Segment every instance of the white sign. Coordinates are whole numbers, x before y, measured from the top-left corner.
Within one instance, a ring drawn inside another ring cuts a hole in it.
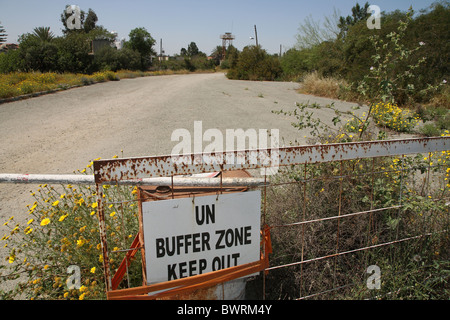
[[[147,202],[142,202],[142,208],[147,274],[148,283],[158,283],[187,277],[258,261],[260,257],[260,224],[261,192],[257,191],[226,194]]]

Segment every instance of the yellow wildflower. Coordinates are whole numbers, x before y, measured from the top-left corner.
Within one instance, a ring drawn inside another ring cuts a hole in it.
[[[46,218],[42,220],[40,224],[42,226],[48,225],[50,223],[50,219]]]
[[[81,239],[77,240],[77,246],[78,248],[84,245],[85,244],[85,240],[84,239]]]
[[[88,289],[86,286],[82,285],[79,289],[80,292],[84,292],[89,290]]]

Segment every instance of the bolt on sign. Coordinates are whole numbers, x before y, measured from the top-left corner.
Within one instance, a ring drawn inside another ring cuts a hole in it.
[[[142,203],[142,219],[143,223],[147,280],[148,284],[163,282],[197,275],[257,261],[260,259],[260,234],[261,192],[257,191],[245,192],[156,201]]]

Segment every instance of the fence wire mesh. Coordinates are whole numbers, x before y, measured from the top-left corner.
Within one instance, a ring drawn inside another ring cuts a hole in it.
[[[364,298],[376,297],[381,292],[368,288],[369,266],[375,266],[381,270],[383,283],[394,282],[399,273],[408,274],[408,265],[414,262],[427,252],[436,256],[449,254],[445,250],[448,246],[449,214],[449,174],[450,152],[448,146],[448,138],[427,138],[395,141],[279,149],[278,175],[264,177],[250,187],[262,191],[262,226],[270,226],[273,251],[269,259],[271,264],[262,274],[247,285],[247,297],[267,299]],[[148,175],[169,177],[173,180],[177,174],[187,174],[216,171],[243,170],[252,170],[269,166],[243,162],[238,165],[219,166],[192,161],[193,165],[182,167],[170,167],[167,157],[128,160],[106,161],[96,167],[96,184],[123,179],[139,179]],[[216,183],[219,195],[224,186],[221,179]],[[191,155],[184,159],[198,160],[199,155]],[[251,152],[245,151],[239,155],[249,156]]]
[[[277,154],[278,174],[264,176],[260,170],[271,170],[273,163],[256,163],[242,160],[254,159],[259,151],[250,150],[230,153],[235,157],[235,164],[206,161],[226,157],[229,153],[218,155],[186,155],[182,159],[187,165],[176,165],[171,157],[157,157],[93,161],[94,177],[79,179],[26,175],[0,175],[0,182],[27,183],[60,181],[78,184],[96,184],[97,209],[107,292],[111,290],[111,278],[122,267],[123,280],[115,285],[124,288],[142,285],[142,262],[138,257],[145,244],[139,240],[138,185],[164,186],[168,191],[159,200],[173,199],[176,187],[213,187],[218,196],[232,186],[262,191],[261,226],[270,228],[273,252],[269,256],[269,266],[257,276],[247,282],[246,299],[317,299],[390,298],[402,291],[414,290],[414,286],[445,286],[449,279],[448,271],[438,279],[428,274],[418,276],[413,270],[435,259],[449,261],[450,199],[450,137],[433,138],[282,148],[278,150],[267,150],[267,154]],[[381,273],[381,289],[369,287],[373,274],[368,272],[375,265]],[[225,172],[244,169],[252,174],[252,178],[226,178]],[[184,178],[180,176],[207,172],[220,172],[216,178]],[[415,281],[400,281],[409,278]]]
[[[379,293],[375,290],[370,291],[366,285],[368,266],[377,265],[381,268],[383,281],[388,282],[388,277],[395,277],[397,271],[406,274],[408,270],[389,270],[394,266],[403,264],[396,260],[407,258],[418,259],[427,249],[436,255],[443,254],[431,238],[437,234],[439,239],[446,239],[441,233],[448,233],[449,221],[449,151],[442,152],[340,161],[287,167],[265,187],[266,199],[265,221],[272,229],[273,254],[263,290],[264,297],[271,299],[341,298],[350,297],[369,298]]]

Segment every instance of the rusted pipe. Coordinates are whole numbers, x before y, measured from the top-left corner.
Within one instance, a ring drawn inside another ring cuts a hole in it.
[[[208,186],[214,186],[218,187],[221,185],[225,187],[232,186],[262,186],[267,182],[262,178],[210,178],[188,177],[174,177],[173,180],[169,177],[163,177],[161,178],[151,178],[132,180],[124,180],[104,182],[103,184],[117,185],[146,185],[169,186],[181,186],[185,187]],[[85,185],[95,185],[94,175],[56,175],[34,174],[0,174],[0,183],[29,184],[62,184]]]
[[[432,137],[426,138],[344,143],[257,150],[230,151],[207,154],[192,154],[176,156],[166,156],[103,160],[94,161],[94,167],[95,183],[133,179],[177,176],[218,171],[245,170],[263,168],[272,168],[309,163],[315,163],[390,156],[394,156],[450,150],[450,137]]]

